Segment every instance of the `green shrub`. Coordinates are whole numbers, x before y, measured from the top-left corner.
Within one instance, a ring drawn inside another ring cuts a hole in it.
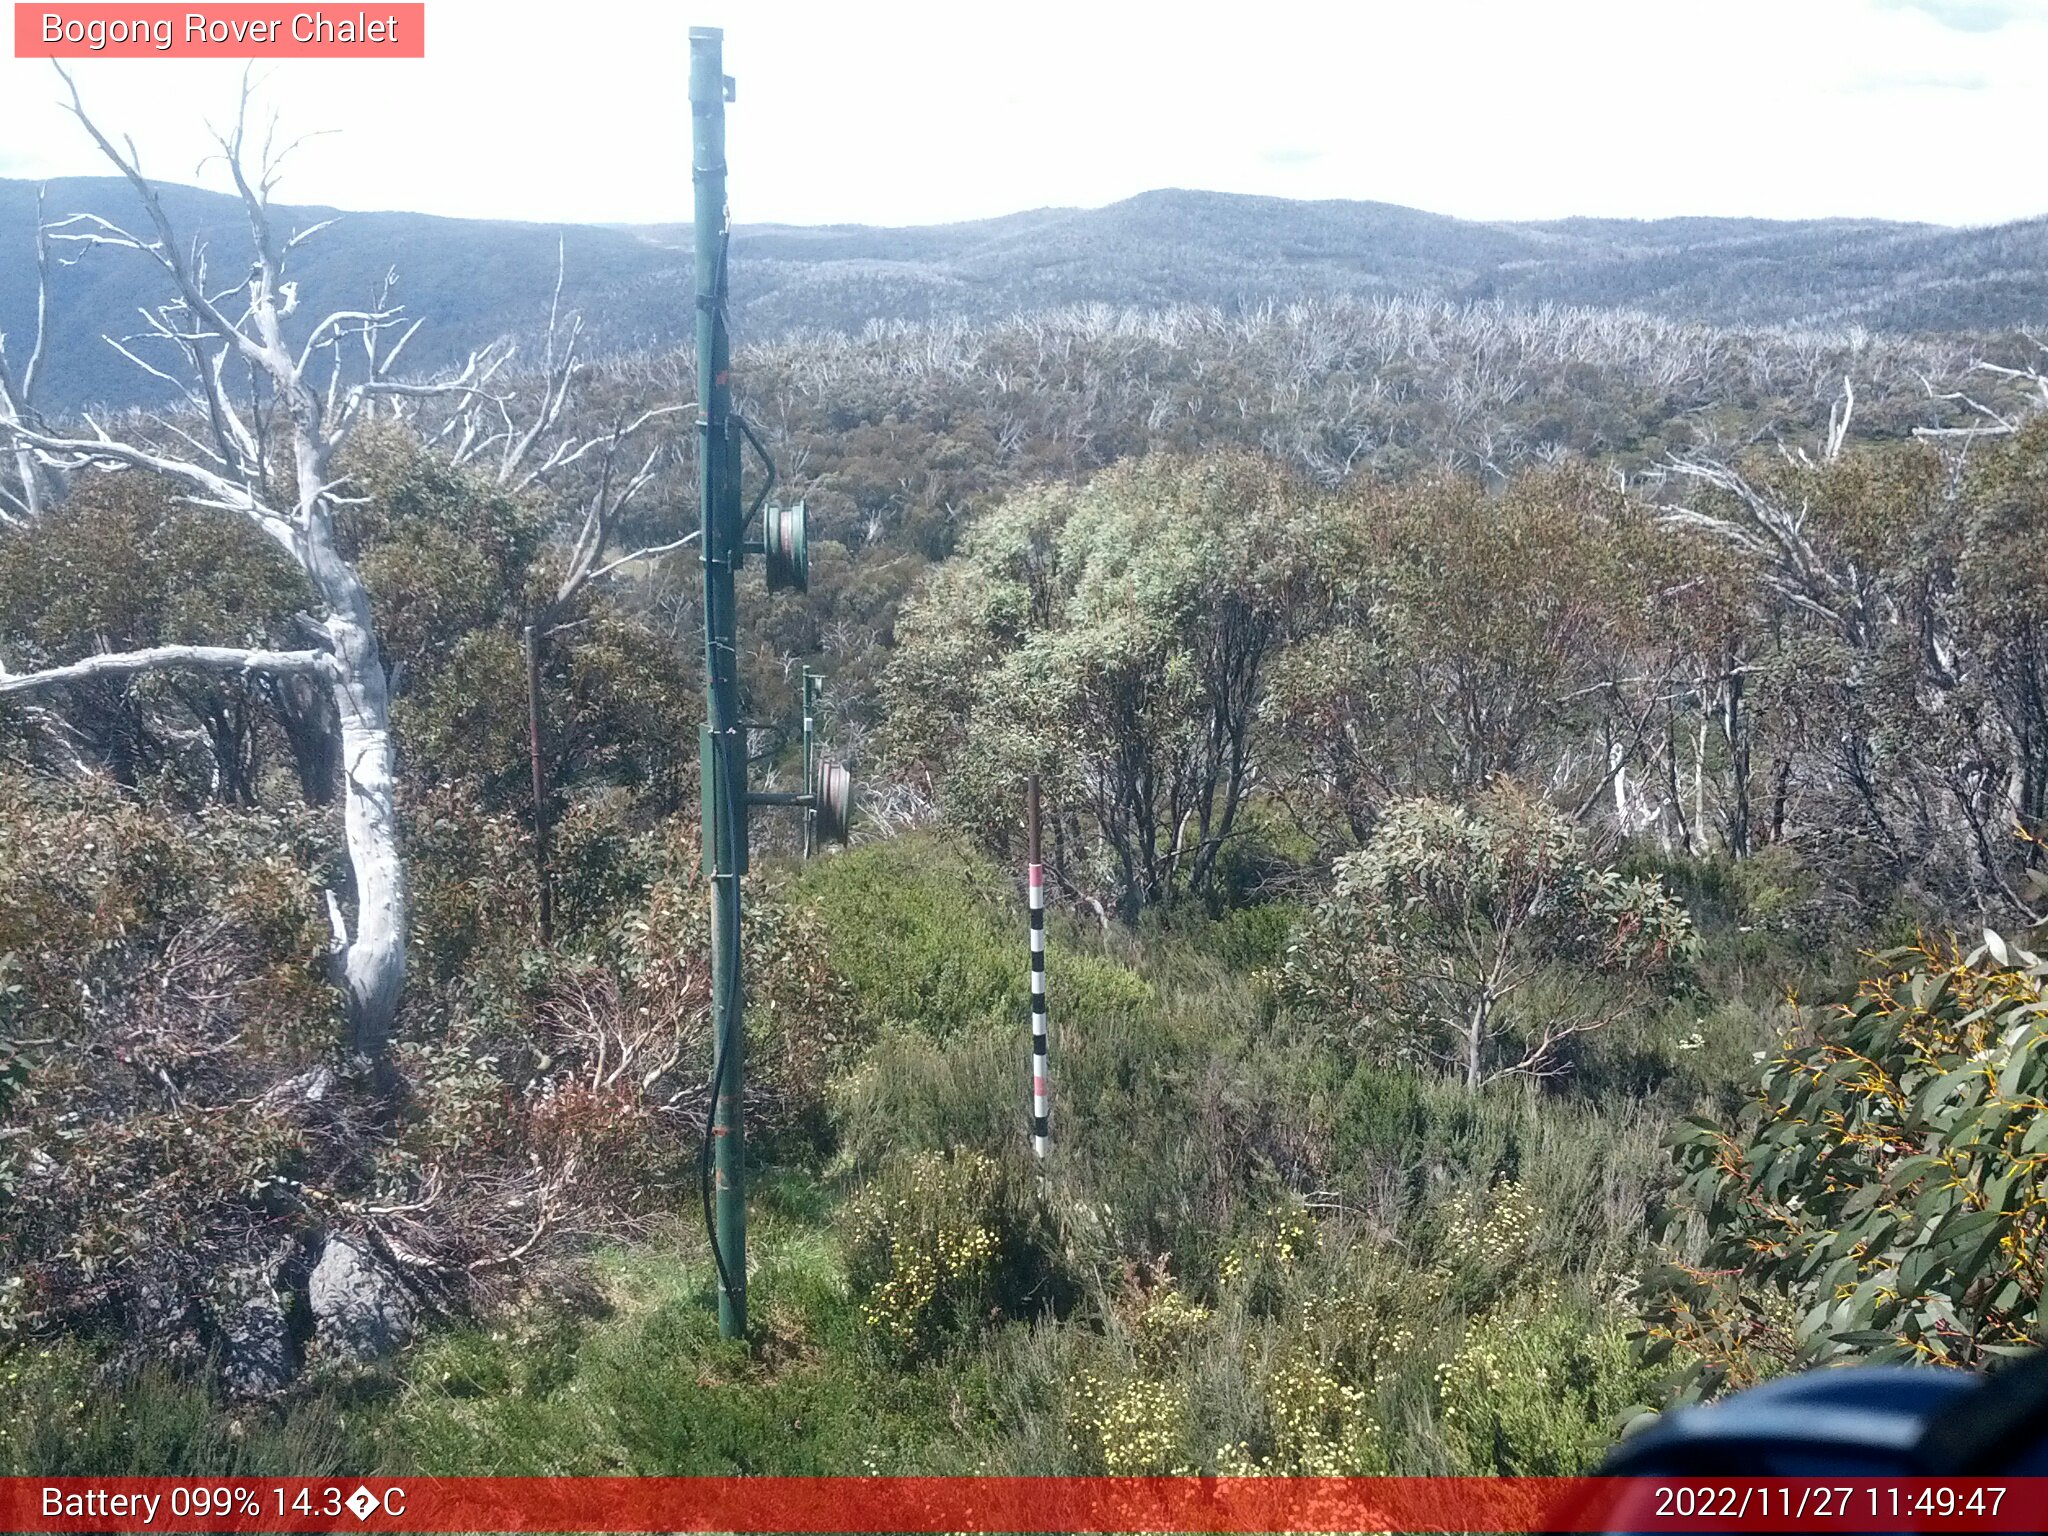
[[[1483,1311],[1530,1270],[1543,1215],[1518,1181],[1503,1180],[1482,1194],[1468,1187],[1454,1192],[1445,1203],[1435,1237],[1433,1272],[1446,1294],[1468,1311]]]
[[[1027,1016],[1028,975],[1022,906],[991,867],[933,838],[906,837],[868,845],[811,864],[800,887],[821,914],[833,965],[846,980],[864,1018],[877,1029],[898,1026],[941,1037]]]
[[[1111,1476],[1190,1475],[1188,1407],[1176,1383],[1132,1375],[1099,1364],[1083,1368],[1068,1385],[1070,1446],[1085,1465]]]
[[[1294,907],[1278,904],[1249,907],[1231,911],[1213,924],[1205,937],[1213,955],[1233,973],[1248,974],[1275,969],[1284,962],[1291,932],[1299,914]]]
[[[1187,1289],[1165,1262],[1126,1265],[1122,1282],[1105,1297],[1100,1335],[1085,1334],[1069,1356],[1063,1398],[1068,1452],[1080,1470],[1111,1474],[1211,1470],[1226,1475],[1369,1475],[1393,1468],[1398,1438],[1387,1430],[1428,1412],[1409,1403],[1411,1385],[1430,1387],[1431,1341],[1456,1320],[1442,1309],[1442,1286],[1396,1254],[1291,1202],[1274,1206],[1249,1223],[1223,1259],[1211,1306]]]
[[[178,942],[219,950],[235,974],[233,1007],[257,1010],[256,1032],[268,1036],[282,1028],[282,1012],[298,1006],[338,1027],[338,999],[321,980],[329,929],[316,878],[331,847],[325,829],[307,812],[213,810],[195,817],[143,805],[104,778],[57,782],[0,771],[0,953],[12,954],[13,1008],[24,1034],[80,1038],[103,1012]]]
[[[309,816],[217,809],[193,818],[137,803],[100,779],[58,784],[0,775],[0,1009],[7,1037],[0,1129],[0,1332],[143,1327],[141,1319],[169,1320],[151,1345],[161,1353],[203,1357],[208,1287],[221,1271],[270,1253],[295,1229],[290,1180],[324,1181],[315,1140],[269,1091],[332,1050],[340,1031],[339,996],[321,973],[328,929],[317,886],[321,842]]]
[[[1231,836],[1222,846],[1216,857],[1209,894],[1210,907],[1228,916],[1238,910],[1260,910],[1257,904],[1269,898],[1261,894],[1317,865],[1320,853],[1314,840],[1297,825],[1292,817],[1271,803],[1253,797],[1241,809]]]
[[[929,1357],[997,1319],[1049,1313],[1068,1298],[1069,1288],[1060,1269],[1051,1215],[1034,1194],[1027,1194],[995,1159],[960,1149],[948,1155],[913,1153],[895,1160],[844,1208],[842,1227],[849,1279],[865,1326],[886,1352],[902,1360]]]
[[[1651,1240],[1644,1211],[1656,1208],[1672,1179],[1659,1152],[1669,1119],[1651,1105],[1622,1097],[1601,1105],[1557,1096],[1530,1084],[1496,1084],[1476,1096],[1436,1075],[1401,1074],[1362,1064],[1311,1101],[1327,1103],[1330,1181],[1343,1187],[1373,1190],[1402,1235],[1428,1253],[1441,1241],[1448,1215],[1468,1202],[1484,1216],[1496,1187],[1512,1181],[1544,1215],[1534,1234],[1530,1262],[1543,1271],[1605,1285],[1617,1274],[1637,1272]]]
[[[1216,1269],[1217,1288],[1256,1312],[1269,1313],[1276,1308],[1303,1254],[1314,1248],[1320,1238],[1314,1221],[1299,1203],[1291,1200],[1265,1212],[1227,1247]]]
[[[663,871],[662,839],[647,835],[634,825],[632,798],[622,790],[608,789],[581,796],[568,807],[553,830],[550,867],[553,879],[558,929],[564,943],[593,942],[647,903],[650,888]]]
[[[1026,915],[1022,892],[989,864],[939,839],[906,835],[813,863],[798,887],[819,913],[833,966],[846,979],[861,1014],[873,1028],[900,1027],[939,1037],[984,1030],[1023,1027],[1028,1023],[1029,979]],[[1048,947],[1048,990],[1056,1026],[1067,1018],[1092,1022],[1130,1014],[1148,1001],[1152,991],[1138,976],[1056,929]]]
[[[368,1470],[372,1455],[362,1436],[348,1426],[342,1404],[314,1397],[284,1408],[255,1404],[225,1405],[214,1399],[203,1385],[159,1367],[112,1369],[75,1344],[59,1343],[0,1348],[0,1476],[314,1476]]]
[[[1569,1064],[1565,1052],[1574,1037],[1611,1025],[1691,960],[1697,947],[1690,918],[1656,878],[1631,879],[1595,864],[1583,834],[1556,812],[1504,781],[1466,807],[1429,799],[1398,801],[1384,811],[1366,847],[1337,861],[1333,893],[1302,928],[1283,975],[1285,1001],[1303,1015],[1394,1061],[1456,1072],[1471,1090],[1507,1077],[1554,1077]]]
[[[1371,1475],[1385,1470],[1381,1430],[1374,1416],[1375,1384],[1373,1369],[1359,1374],[1346,1360],[1326,1358],[1307,1337],[1283,1344],[1261,1384],[1270,1448],[1261,1456],[1244,1440],[1219,1452],[1218,1472],[1223,1475],[1277,1475],[1331,1477]]]
[[[1754,924],[1777,924],[1786,922],[1798,911],[1799,904],[1813,897],[1816,881],[1795,850],[1780,844],[1765,848],[1747,858],[1728,863],[1728,880],[1738,898],[1738,910],[1745,921]]]
[[[993,1032],[940,1041],[899,1027],[882,1034],[850,1069],[835,1077],[829,1089],[838,1154],[833,1167],[839,1172],[871,1176],[893,1154],[904,1151],[941,1152],[956,1145],[996,1152],[1027,1135],[1028,1102],[1024,1098],[1026,1037],[1021,1029],[1006,1038]]]
[[[663,1233],[658,1242],[598,1255],[601,1304],[571,1313],[542,1304],[437,1337],[417,1356],[406,1391],[376,1428],[387,1468],[450,1475],[679,1475],[903,1473],[945,1474],[976,1470],[987,1385],[978,1364],[926,1361],[910,1374],[881,1363],[861,1343],[862,1328],[833,1244],[770,1219],[754,1230],[749,1296],[755,1334],[750,1346],[719,1338],[703,1235],[687,1226]]]
[[[1625,1325],[1600,1309],[1558,1302],[1552,1293],[1540,1292],[1515,1299],[1474,1322],[1439,1378],[1439,1431],[1464,1473],[1503,1476],[1569,1476],[1590,1473],[1615,1442],[1628,1410],[1646,1400],[1656,1376],[1637,1362]]]
[[[519,958],[535,941],[535,890],[530,836],[517,814],[484,810],[465,786],[447,784],[408,798],[404,806],[404,849],[412,893],[413,915],[409,951],[411,1003],[416,1010],[420,993],[440,983],[458,984],[473,993],[490,987],[520,993]]]

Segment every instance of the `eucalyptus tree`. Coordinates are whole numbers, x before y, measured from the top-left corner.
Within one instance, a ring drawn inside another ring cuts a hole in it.
[[[1261,773],[1267,671],[1291,635],[1321,608],[1325,571],[1316,500],[1272,462],[1239,452],[1195,458],[1159,455],[1113,467],[1080,488],[1050,487],[1013,496],[972,527],[960,557],[934,570],[899,622],[899,653],[886,681],[891,749],[899,769],[933,780],[952,816],[997,843],[1013,823],[1025,773],[1037,771],[1047,787],[1055,877],[1130,918],[1187,890],[1205,896]]]
[[[1272,676],[1272,731],[1284,752],[1289,805],[1318,840],[1342,848],[1366,840],[1383,805],[1420,794],[1456,799],[1480,792],[1502,774],[1535,784],[1588,819],[1611,803],[1622,832],[1639,831],[1664,813],[1654,795],[1679,652],[1670,613],[1689,577],[1662,547],[1645,512],[1611,480],[1574,468],[1524,471],[1493,492],[1469,475],[1438,476],[1403,485],[1367,480],[1336,493],[1324,519],[1330,606],[1278,660]]]
[[[429,441],[444,449],[449,465],[482,477],[502,493],[543,496],[567,508],[567,539],[557,539],[553,569],[529,583],[522,644],[538,937],[545,946],[553,939],[555,894],[550,852],[551,802],[559,752],[551,753],[543,687],[544,667],[551,644],[591,619],[585,599],[609,578],[648,566],[694,542],[697,533],[620,550],[616,543],[637,508],[673,485],[672,475],[687,467],[681,441],[660,431],[666,419],[694,408],[673,399],[646,404],[647,389],[629,390],[627,403],[595,400],[590,368],[581,351],[583,317],[561,310],[567,251],[562,252],[539,364],[526,391],[466,392],[456,397],[435,422],[427,405],[416,423]],[[509,349],[491,358],[494,369],[511,361]],[[592,429],[590,420],[607,412],[610,424]]]

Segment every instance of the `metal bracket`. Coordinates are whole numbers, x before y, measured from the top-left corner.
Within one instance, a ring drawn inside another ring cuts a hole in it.
[[[777,468],[772,458],[748,422],[737,411],[729,415],[730,422],[738,427],[745,440],[761,461],[767,478],[750,506],[740,525],[743,530],[753,523],[768,499],[777,482]],[[749,546],[750,552],[759,552],[755,546]]]

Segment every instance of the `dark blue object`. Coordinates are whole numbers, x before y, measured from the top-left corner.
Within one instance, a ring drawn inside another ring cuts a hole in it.
[[[1769,1382],[1714,1404],[1673,1411],[1616,1449],[1603,1471],[1609,1475],[1750,1476],[1911,1475],[1935,1472],[1923,1454],[1929,1426],[1981,1388],[1984,1379],[1961,1371],[1934,1368],[1864,1367],[1820,1370]]]
[[[1772,1381],[1710,1405],[1674,1410],[1617,1448],[1600,1471],[1611,1477],[1762,1478],[2048,1476],[2048,1353],[2037,1353],[1987,1376],[1950,1369],[1879,1366],[1826,1369]],[[1597,1512],[1608,1531],[1646,1530],[1667,1522],[1653,1520],[1647,1484],[1615,1485],[1611,1503]]]

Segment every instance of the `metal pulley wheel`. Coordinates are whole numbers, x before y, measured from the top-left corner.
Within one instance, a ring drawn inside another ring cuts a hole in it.
[[[792,590],[801,594],[807,590],[808,573],[807,522],[805,503],[799,501],[787,507],[768,506],[763,513],[763,548],[766,585],[769,591]]]
[[[817,767],[815,817],[816,835],[821,843],[829,840],[844,846],[849,840],[852,807],[850,774],[846,768],[834,762],[822,761]]]

